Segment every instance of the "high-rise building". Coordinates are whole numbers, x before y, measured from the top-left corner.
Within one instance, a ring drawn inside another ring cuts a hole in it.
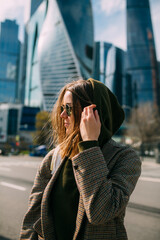
[[[27,45],[28,39],[27,41],[28,37],[26,32],[25,30],[24,39],[24,43],[21,44],[20,53],[19,69],[19,73],[18,76],[19,74],[18,83],[19,81],[18,88],[18,100],[20,103],[24,104],[25,96],[25,91],[26,75],[26,70],[27,54]]]
[[[8,137],[12,137],[12,141],[14,137],[14,140],[16,135],[21,135],[23,139],[29,138],[30,140],[30,144],[32,141],[32,137],[30,133],[35,131],[36,129],[36,114],[41,110],[37,107],[33,107],[23,106],[22,104],[8,103],[1,103],[0,106],[0,144],[3,143],[7,142],[8,138]],[[12,143],[14,142],[13,140]]]
[[[20,43],[18,39],[18,32],[19,28],[15,20],[5,20],[4,22],[0,23],[0,102],[9,102],[13,103],[17,101],[18,95],[18,76],[19,68],[18,70],[19,63],[20,47]]]
[[[108,53],[106,63],[106,67],[105,65],[106,71],[105,84],[116,96],[118,100],[121,105],[123,104],[123,97],[125,93],[124,92],[123,86],[125,77],[124,69],[125,65],[125,52],[121,49],[114,46],[112,46],[108,51]]]
[[[160,91],[158,77],[158,72],[156,56],[154,39],[152,25],[150,10],[149,0],[127,0],[127,60],[127,74],[129,74],[132,82],[133,100],[133,107],[137,107],[140,103],[151,102],[159,105],[159,93]]]
[[[37,107],[32,107],[26,106],[22,106],[21,110],[21,114],[20,123],[19,125],[20,131],[24,131],[26,132],[31,131],[35,131],[36,129],[36,114],[41,110]]]
[[[27,54],[28,54],[32,51],[32,47],[30,45],[28,48],[28,42],[31,42],[32,37],[30,33],[30,41],[28,38],[28,31],[31,31],[30,28],[33,28],[29,25],[34,25],[34,24],[38,26],[38,24],[36,21],[37,19],[37,22],[39,18],[40,22],[41,22],[39,15],[38,13],[38,17],[35,21],[35,17],[34,18],[32,22],[30,19],[29,23],[26,24],[24,38],[24,42],[21,47],[20,61],[20,65],[19,80],[19,92],[18,90],[19,96],[18,94],[19,102],[20,102],[24,104],[25,100],[25,92],[26,90],[24,86],[26,86],[26,76],[27,68],[26,70],[27,58]],[[41,4],[44,1],[45,1],[44,5],[48,4],[47,3],[47,0],[35,0],[31,0],[30,5],[30,17],[31,19],[33,14],[34,15],[38,8]],[[41,11],[43,12],[43,10]],[[43,13],[41,14],[43,15]]]
[[[18,134],[18,130],[20,121],[20,111],[22,107],[22,105],[20,104],[7,103],[3,103],[1,104],[0,105],[0,143],[5,143],[7,140],[9,135],[10,136],[14,136],[14,137]]]
[[[109,50],[112,45],[112,44],[105,42],[95,42],[94,47],[94,53],[93,70],[93,75],[92,75],[94,79],[101,81],[103,83],[105,83],[106,71],[106,63],[107,55]]]
[[[86,79],[92,76],[93,60],[93,20],[91,4],[90,0],[84,0],[80,1],[76,0],[70,0],[66,1],[62,0],[49,0],[47,5],[47,1],[44,1],[33,15],[28,26],[28,33],[29,37],[28,46],[31,49],[27,61],[27,69],[28,73],[26,81],[26,104],[32,106],[34,105],[35,100],[43,103],[43,109],[50,111],[52,108],[57,98],[60,89],[68,82],[78,77],[82,77]],[[38,86],[40,86],[39,91],[39,95],[41,92],[41,96],[37,97],[34,91],[38,90]],[[40,74],[36,76],[38,73],[37,68]]]
[[[47,10],[47,5],[45,0],[38,8],[31,18],[27,24],[26,29],[26,35],[25,39],[27,50],[26,54],[27,58],[25,65],[26,65],[26,73],[24,73],[23,83],[24,81],[25,83],[25,96],[24,103],[26,106],[37,107],[41,108],[42,106],[42,94],[40,78],[39,71],[40,73],[39,66],[38,52],[37,49],[40,32],[42,28],[44,22],[46,10]]]

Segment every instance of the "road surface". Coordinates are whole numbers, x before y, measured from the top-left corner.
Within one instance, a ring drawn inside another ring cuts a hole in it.
[[[27,209],[29,195],[32,187],[33,182],[37,169],[39,165],[43,158],[32,157],[26,156],[14,156],[6,157],[0,156],[0,240],[17,240],[19,236],[20,227],[23,219],[24,214]],[[160,209],[160,182],[159,184],[160,176],[160,165],[156,165],[148,163],[144,165],[141,178],[138,183],[136,188],[131,198],[131,203],[136,204],[130,207],[127,207],[125,222],[128,234],[129,240],[160,240],[160,212],[155,212]]]

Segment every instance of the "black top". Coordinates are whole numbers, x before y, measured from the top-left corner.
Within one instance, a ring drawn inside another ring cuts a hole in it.
[[[51,193],[51,207],[53,216],[56,238],[58,240],[72,240],[75,230],[76,224],[76,220],[78,208],[79,198],[79,192],[75,181],[72,164],[71,160],[66,157],[64,161],[63,165],[57,178]],[[98,146],[98,142],[96,141],[85,141],[79,143],[79,152],[83,151],[91,147]]]
[[[67,158],[63,165],[59,175],[57,178],[51,194],[54,223],[55,229],[56,239],[59,240],[72,240],[74,234],[76,222],[77,210],[78,210],[79,194],[76,184],[73,171],[72,164],[71,160]]]

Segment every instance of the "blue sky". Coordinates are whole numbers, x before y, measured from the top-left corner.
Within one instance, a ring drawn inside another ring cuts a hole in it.
[[[91,0],[93,7],[94,22],[95,36],[95,40],[99,40],[109,42],[125,50],[126,48],[126,23],[125,0]],[[30,0],[0,0],[0,21],[4,21],[5,18],[14,19],[18,20],[16,21],[20,26],[19,38],[23,41],[24,24],[27,20],[29,16],[30,8]],[[160,62],[160,0],[150,0],[151,11],[153,28],[155,40],[157,57]]]
[[[117,46],[125,50],[126,50],[127,46],[126,37],[126,19],[125,0],[92,0],[93,6],[94,21],[95,31],[95,40],[100,40],[112,43]],[[160,0],[150,0],[150,4],[152,21],[153,28],[155,40],[156,50],[158,60],[160,61]]]

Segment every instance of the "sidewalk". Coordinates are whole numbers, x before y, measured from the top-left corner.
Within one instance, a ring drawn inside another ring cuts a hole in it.
[[[160,163],[156,163],[154,159],[152,158],[147,158],[143,160],[142,163],[142,170],[141,177],[144,176],[146,177],[159,178],[160,181]]]
[[[160,164],[155,162],[155,158],[143,157],[142,162],[142,172],[135,189],[132,195],[131,196],[128,206],[134,208],[144,210],[146,211],[160,214]]]

